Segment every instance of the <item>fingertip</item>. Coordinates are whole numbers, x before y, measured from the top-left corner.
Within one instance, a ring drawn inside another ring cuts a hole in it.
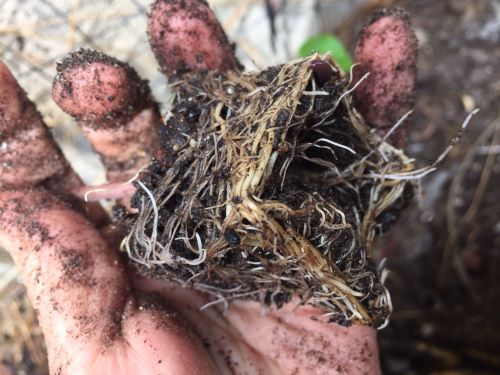
[[[0,128],[3,136],[6,136],[11,133],[20,122],[22,104],[19,98],[19,87],[14,77],[7,66],[0,60],[0,86],[2,89],[0,92]]]
[[[14,76],[6,64],[0,61],[0,139],[3,141],[13,135],[27,129],[39,127],[42,122],[41,117],[34,104],[31,102],[26,93],[19,84]]]
[[[355,51],[355,59],[359,66],[354,70],[356,80],[369,73],[368,77],[356,90],[353,95],[356,107],[370,125],[376,128],[387,128],[393,126],[402,116],[413,108],[416,77],[416,63],[418,43],[407,13],[401,9],[377,12],[365,27],[362,32]]]
[[[152,6],[148,20],[148,38],[153,51],[163,71],[170,76],[182,69],[223,71],[237,69],[241,67],[234,54],[233,48],[220,24],[206,2],[201,0],[157,0]]]
[[[63,156],[54,141],[35,106],[29,99],[8,68],[4,63],[0,62],[0,187],[6,188],[24,186],[33,186],[56,175],[63,174],[68,168]]]
[[[150,92],[146,81],[142,80],[130,66],[118,60],[99,52],[86,49],[82,49],[65,57],[57,66],[57,74],[53,85],[52,94],[54,101],[66,112],[80,121],[96,125],[103,125],[107,126],[119,124],[128,120],[140,110],[151,104]]]

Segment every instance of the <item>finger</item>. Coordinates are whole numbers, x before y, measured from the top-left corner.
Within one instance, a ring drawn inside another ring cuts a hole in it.
[[[234,54],[234,48],[229,41],[221,26],[205,1],[201,0],[157,0],[153,5],[149,14],[148,27],[149,42],[162,70],[170,77],[184,69],[199,70],[211,70],[224,71],[234,69],[240,69],[241,67]]]
[[[357,79],[370,72],[368,77],[354,92],[354,101],[356,107],[364,117],[368,124],[378,129],[387,129],[395,125],[400,118],[413,108],[416,76],[417,40],[406,12],[399,9],[391,11],[382,11],[376,14],[364,28],[359,39],[355,54],[355,60],[360,65],[353,70]]]
[[[124,373],[177,373],[181,374],[200,373],[211,373],[211,363],[197,339],[174,311],[163,310],[159,304],[144,297],[136,300],[131,293],[124,268],[106,242],[92,226],[82,217],[62,204],[49,193],[40,190],[0,191],[0,245],[8,250],[21,270],[32,303],[37,312],[47,345],[51,373],[113,373],[116,368],[122,368]]]
[[[0,63],[0,85],[2,89],[0,93],[0,134],[1,142],[0,153],[1,157],[0,170],[0,187],[34,186],[48,179],[69,174],[69,167],[34,105],[28,98],[4,63]]]
[[[107,250],[107,243],[99,236],[94,228],[80,216],[66,207],[46,192],[35,190],[20,190],[0,192],[0,243],[12,256],[15,262],[22,271],[30,299],[39,316],[39,320],[48,346],[52,370],[61,356],[71,348],[82,354],[72,360],[83,363],[89,359],[85,349],[96,341],[104,341],[116,334],[117,326],[116,322],[124,308],[125,296],[121,291],[127,291],[127,286],[123,267]]]
[[[75,118],[93,147],[101,156],[107,171],[108,180],[113,182],[126,181],[136,174],[138,170],[145,166],[149,160],[152,152],[158,146],[160,117],[156,103],[153,101],[147,81],[142,80],[130,66],[104,54],[94,51],[83,49],[66,57],[57,67],[58,73],[54,82],[52,94],[54,100],[63,110]]]
[[[42,184],[54,192],[63,192],[68,193],[83,184],[81,180],[69,165],[44,122],[40,114],[19,85],[5,64],[0,62],[0,119],[0,188],[12,188],[34,186]],[[80,209],[85,210],[96,224],[101,224],[106,221],[107,216],[102,208],[96,203],[86,206],[81,202],[76,202]]]

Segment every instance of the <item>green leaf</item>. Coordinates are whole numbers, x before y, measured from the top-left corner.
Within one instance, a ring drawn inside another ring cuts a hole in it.
[[[348,71],[353,63],[352,59],[341,40],[338,38],[330,34],[316,34],[305,41],[299,49],[299,56],[304,57],[309,56],[311,53],[316,52],[323,53],[330,52],[334,60],[341,66],[344,71]]]

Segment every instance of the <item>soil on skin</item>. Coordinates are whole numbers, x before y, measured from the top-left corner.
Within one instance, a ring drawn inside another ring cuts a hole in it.
[[[153,105],[149,86],[147,81],[140,78],[135,70],[127,64],[105,54],[93,50],[85,49],[81,49],[65,57],[62,61],[57,64],[57,74],[54,81],[61,84],[63,88],[60,94],[62,98],[72,98],[74,94],[74,89],[72,81],[65,75],[71,75],[74,70],[83,69],[88,65],[98,63],[109,66],[115,66],[123,69],[126,75],[124,82],[128,83],[127,97],[123,98],[115,110],[105,114],[86,113],[85,116],[75,116],[76,119],[95,129],[117,128],[133,118],[140,111],[148,107]],[[101,77],[97,71],[96,72],[94,85],[104,85]],[[111,103],[118,99],[113,96],[109,96],[105,99]],[[95,101],[99,98],[96,96]]]
[[[423,163],[433,160],[446,146],[469,111],[476,106],[481,111],[471,122],[460,145],[455,148],[438,171],[423,180],[423,195],[420,208],[414,205],[379,245],[380,255],[388,258],[388,268],[393,271],[388,283],[395,308],[390,325],[378,334],[383,369],[385,374],[422,374],[449,371],[459,374],[498,374],[500,370],[500,250],[500,236],[498,186],[500,182],[499,153],[485,154],[492,141],[491,136],[475,144],[476,140],[498,119],[500,98],[500,31],[499,8],[497,0],[463,1],[406,0],[391,2],[408,10],[420,41],[418,67],[417,101],[407,151]],[[368,15],[360,11],[353,26],[337,31],[352,38],[349,44],[354,45],[357,32]],[[499,144],[499,137],[493,143]]]

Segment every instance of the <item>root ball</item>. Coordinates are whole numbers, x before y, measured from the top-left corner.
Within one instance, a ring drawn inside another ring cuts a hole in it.
[[[216,301],[249,298],[280,307],[297,294],[303,303],[321,307],[330,320],[347,325],[353,322],[378,326],[384,324],[391,310],[390,298],[384,285],[385,271],[377,268],[372,261],[372,247],[375,236],[388,228],[411,197],[413,165],[404,153],[373,133],[353,107],[349,83],[341,70],[329,57],[317,55],[298,60],[260,72],[242,74],[234,71],[225,73],[207,72],[188,74],[175,84],[178,93],[163,132],[162,147],[171,162],[153,160],[136,182],[137,191],[132,200],[139,213],[127,216],[128,233],[121,246],[144,274],[169,280],[212,294]],[[314,78],[316,65],[328,75],[321,74],[321,88]]]

